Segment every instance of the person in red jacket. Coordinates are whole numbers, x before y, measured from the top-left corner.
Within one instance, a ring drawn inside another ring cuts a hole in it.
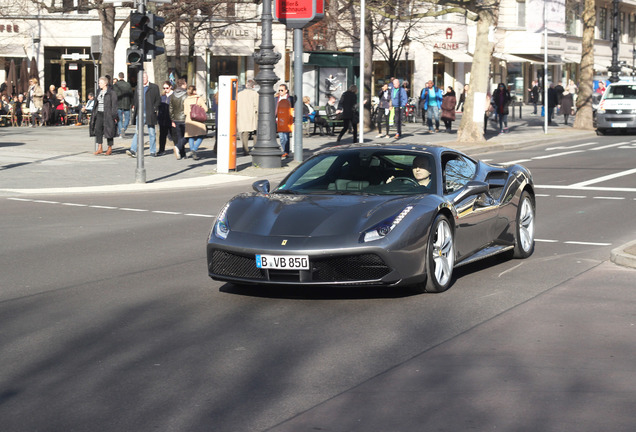
[[[286,84],[280,84],[277,100],[276,119],[278,136],[279,134],[280,143],[283,153],[281,157],[283,159],[287,158],[291,153],[290,146],[290,133],[292,132],[294,120],[293,107],[293,99],[290,97],[288,88]]]

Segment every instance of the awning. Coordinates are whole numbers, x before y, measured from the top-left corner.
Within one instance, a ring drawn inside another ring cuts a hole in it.
[[[455,63],[462,63],[460,62],[469,63],[473,63],[473,57],[466,52],[452,50],[436,49],[435,51],[440,54],[451,59]]]
[[[520,62],[526,62],[530,61],[526,59],[512,54],[495,53],[494,52],[493,57],[503,60],[509,63]]]
[[[571,63],[580,64],[581,60],[581,55],[579,54],[568,54],[563,57],[563,62],[566,63]]]
[[[544,64],[545,59],[543,54],[513,54],[516,56],[525,59],[525,60],[534,64]],[[560,55],[548,55],[548,65],[558,65],[563,63],[562,59]]]

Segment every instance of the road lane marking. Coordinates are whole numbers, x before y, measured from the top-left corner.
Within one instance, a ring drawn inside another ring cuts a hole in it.
[[[618,142],[620,143],[616,143],[602,146],[590,149],[592,151],[596,151],[614,147],[623,146],[621,145],[631,144],[628,142]]]
[[[544,239],[535,239],[535,242],[539,242],[552,243],[558,243],[558,240]]]
[[[80,207],[88,207],[88,205],[84,204],[74,203],[70,203],[66,202],[64,203],[60,203],[65,206]]]
[[[168,211],[164,211],[154,210],[156,211],[152,211],[152,213],[160,214],[175,215],[181,215],[182,213],[183,212]]]
[[[140,212],[147,212],[150,211],[146,209],[130,208],[120,208],[118,209],[123,211]]]
[[[607,187],[593,186],[587,186],[583,187],[577,186],[555,185],[535,185],[535,188],[550,189],[572,190],[575,191],[592,191],[615,192],[636,192],[636,188]]]
[[[577,195],[556,195],[557,198],[567,198],[580,199],[587,198],[587,196]]]
[[[56,201],[44,200],[33,200],[33,202],[37,203],[54,204],[58,204],[60,203]]]
[[[602,243],[592,242],[572,241],[566,241],[563,243],[568,244],[578,245],[597,246],[609,246],[612,244],[610,243]]]
[[[91,205],[88,207],[98,209],[106,209],[115,210],[119,208],[117,207],[110,206],[96,205]]]
[[[612,200],[623,200],[626,198],[624,197],[620,197],[602,196],[595,196],[594,199]]]
[[[573,151],[565,152],[552,154],[548,155],[534,157],[531,159],[536,160],[540,160],[545,159],[562,156],[572,154],[584,152],[584,150],[575,150]]]
[[[514,165],[522,163],[531,161],[531,159],[521,159],[519,160],[512,161],[500,163],[498,164],[502,165]]]
[[[187,213],[189,214],[185,214],[185,216],[198,217],[210,218],[214,218],[216,216],[214,215],[201,214],[191,213]]]
[[[636,168],[624,171],[588,180],[571,185],[571,187],[583,187],[597,183],[603,182],[609,180],[629,175],[636,173]]]
[[[552,147],[546,148],[546,151],[557,150],[563,150],[577,148],[587,146],[600,144],[597,142],[587,142],[589,143],[585,143],[571,146],[562,146]]]

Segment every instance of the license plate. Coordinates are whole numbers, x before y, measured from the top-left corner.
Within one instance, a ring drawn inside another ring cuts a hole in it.
[[[627,123],[612,123],[611,125],[612,127],[621,128],[625,128],[627,127]]]
[[[309,261],[308,256],[292,255],[266,255],[256,254],[256,264],[257,268],[283,270],[309,270]]]

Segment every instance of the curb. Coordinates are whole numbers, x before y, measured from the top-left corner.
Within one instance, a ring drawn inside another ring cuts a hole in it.
[[[636,240],[635,240],[612,250],[610,253],[610,260],[614,263],[625,267],[636,268]]]

